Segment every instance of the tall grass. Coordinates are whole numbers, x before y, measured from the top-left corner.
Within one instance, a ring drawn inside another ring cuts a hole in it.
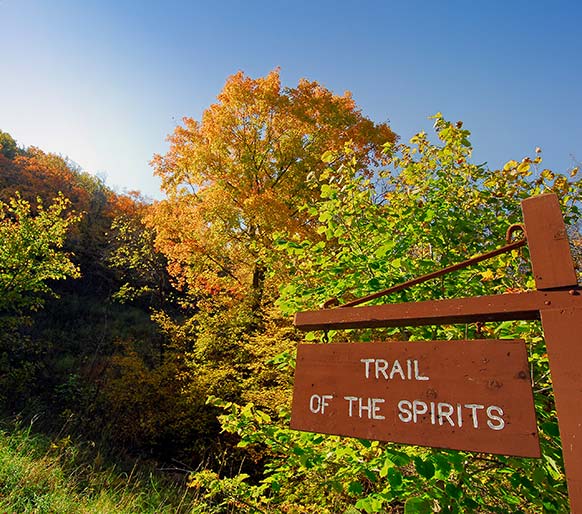
[[[100,453],[89,444],[73,443],[69,437],[52,440],[43,435],[33,433],[30,426],[11,425],[0,429],[0,512],[35,513],[94,513],[137,514],[185,513],[193,511],[197,499],[183,484],[171,483],[150,472],[135,466],[128,472],[122,472],[112,465],[105,465]]]

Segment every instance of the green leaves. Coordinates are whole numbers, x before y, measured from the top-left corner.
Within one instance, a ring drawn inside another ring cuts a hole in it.
[[[415,457],[414,460],[415,467],[420,476],[421,476],[428,480],[432,478],[435,474],[435,467],[433,463],[429,460],[424,460],[419,457]]]
[[[31,205],[18,195],[6,203],[0,202],[0,311],[7,310],[15,311],[40,308],[43,303],[43,294],[51,294],[50,281],[79,277],[79,271],[67,254],[62,250],[66,236],[71,226],[78,222],[81,217],[66,212],[70,202],[62,195],[57,196],[49,207],[45,208],[39,200],[34,213]]]
[[[380,511],[382,507],[383,503],[381,499],[376,497],[367,497],[361,499],[356,502],[356,508],[362,510],[367,513],[375,513]]]
[[[470,133],[459,123],[447,122],[440,113],[435,116],[436,143],[423,131],[412,138],[410,144],[391,145],[388,167],[378,172],[376,183],[354,169],[344,174],[341,183],[331,179],[333,172],[322,178],[320,199],[308,205],[318,232],[324,236],[316,243],[297,240],[302,252],[288,251],[285,258],[294,271],[278,302],[290,312],[318,308],[328,298],[338,298],[340,303],[381,290],[488,251],[503,244],[507,226],[521,221],[520,200],[549,189],[560,196],[567,220],[578,223],[582,193],[582,184],[548,170],[534,176],[540,157],[509,161],[500,171],[471,163]],[[407,339],[411,340],[497,337],[526,339],[536,390],[536,407],[541,425],[543,465],[527,460],[405,447],[381,446],[381,452],[356,461],[350,440],[336,444],[326,439],[325,453],[340,467],[314,465],[312,471],[344,478],[355,495],[363,487],[355,507],[366,512],[377,512],[404,503],[406,512],[432,512],[433,508],[445,512],[482,511],[503,512],[530,509],[565,508],[565,486],[546,355],[539,323],[510,321],[497,324],[427,327],[353,332],[348,335],[330,334],[330,338],[361,340]],[[379,301],[394,302],[486,295],[527,290],[533,286],[526,252],[516,251],[415,287]],[[539,485],[545,478],[546,486],[540,490]]]
[[[431,503],[428,499],[419,497],[412,497],[407,500],[404,507],[404,514],[431,514],[433,511]]]

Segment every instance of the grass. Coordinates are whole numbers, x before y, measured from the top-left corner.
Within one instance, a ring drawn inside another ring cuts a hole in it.
[[[43,435],[32,433],[31,426],[25,427],[12,425],[7,428],[0,428],[0,512],[37,513],[89,513],[142,514],[182,513],[191,512],[196,504],[196,497],[182,484],[173,483],[158,476],[153,472],[140,469],[136,465],[128,472],[119,471],[113,465],[104,465],[100,453],[89,444],[73,443],[69,437],[53,440]]]

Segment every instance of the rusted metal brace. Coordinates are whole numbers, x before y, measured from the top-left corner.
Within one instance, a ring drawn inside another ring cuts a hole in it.
[[[353,307],[372,300],[397,292],[404,290],[413,286],[444,275],[457,270],[465,268],[469,266],[522,247],[527,243],[525,228],[522,224],[514,224],[509,227],[506,234],[506,245],[494,250],[431,273],[405,282],[392,287],[340,305],[339,301],[336,297],[328,300],[323,304],[323,308],[327,308],[338,307],[342,308],[347,307]],[[521,239],[511,242],[513,234],[517,231],[523,231],[523,236]]]

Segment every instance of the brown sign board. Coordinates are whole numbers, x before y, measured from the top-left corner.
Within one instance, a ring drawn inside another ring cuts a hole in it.
[[[325,344],[301,344],[298,349],[291,423],[292,429],[424,446],[528,457],[540,457],[540,450],[525,342],[518,340],[478,340],[474,341],[446,341]]]

